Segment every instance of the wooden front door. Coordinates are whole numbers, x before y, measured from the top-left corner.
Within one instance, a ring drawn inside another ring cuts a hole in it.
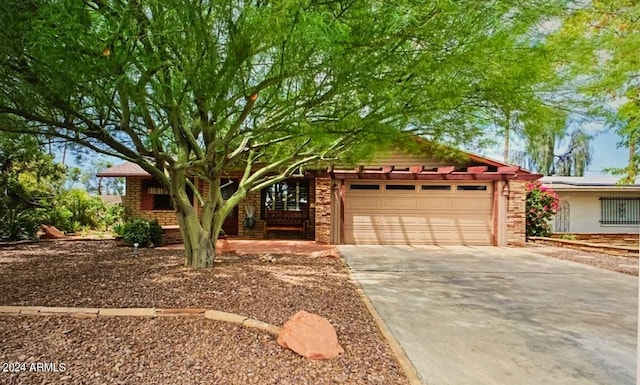
[[[226,235],[238,235],[238,207],[237,205],[227,217],[224,222],[222,228]],[[223,199],[227,199],[233,195],[237,191],[238,185],[238,180],[234,179],[233,180],[224,182],[223,180],[221,183],[221,192]]]

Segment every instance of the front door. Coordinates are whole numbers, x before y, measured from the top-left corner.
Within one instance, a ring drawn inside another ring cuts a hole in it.
[[[226,235],[238,235],[238,207],[237,205],[227,217],[224,222],[222,228]],[[221,192],[223,199],[227,200],[229,198],[237,191],[238,185],[238,180],[232,179],[234,180],[221,181]]]

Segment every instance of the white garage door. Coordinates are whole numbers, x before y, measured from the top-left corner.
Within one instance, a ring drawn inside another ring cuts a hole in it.
[[[492,245],[492,221],[493,183],[443,182],[397,182],[351,181],[347,183],[344,206],[344,241],[348,244],[405,244],[416,245],[427,244],[450,245]]]

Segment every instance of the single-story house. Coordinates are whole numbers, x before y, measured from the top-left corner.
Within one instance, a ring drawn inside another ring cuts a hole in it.
[[[226,220],[222,229],[227,235],[251,239],[259,239],[276,235],[312,239],[320,243],[344,244],[473,245],[523,245],[525,241],[525,184],[541,176],[520,168],[468,153],[454,162],[438,159],[428,153],[410,153],[399,151],[378,154],[374,160],[355,167],[332,167],[291,176],[288,180],[249,194]],[[133,217],[158,218],[162,226],[176,226],[177,222],[167,191],[138,166],[130,162],[107,169],[97,175],[103,177],[126,177],[126,193],[123,202]],[[222,189],[223,196],[232,194],[237,187],[238,179],[231,174]],[[254,227],[247,227],[245,221],[247,209],[254,211]],[[195,179],[194,184],[202,194],[209,188],[205,181]],[[291,226],[279,226],[283,220]],[[300,230],[288,233],[279,230]]]
[[[590,176],[582,177],[546,176],[540,179],[543,185],[554,190],[560,198],[560,210],[554,217],[553,230],[557,233],[589,233],[600,234],[631,233],[638,234],[640,221],[640,180],[630,185],[617,185],[619,178],[614,176]]]

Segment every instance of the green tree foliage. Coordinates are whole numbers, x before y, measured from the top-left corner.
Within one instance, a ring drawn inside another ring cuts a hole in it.
[[[535,133],[527,133],[525,140],[525,151],[518,153],[514,158],[516,162],[522,164],[529,169],[547,175],[576,176],[583,176],[587,166],[591,163],[592,151],[591,144],[592,136],[582,130],[578,129],[572,132],[568,137],[562,132],[558,133],[542,130]],[[568,139],[566,143],[562,143],[566,139]]]
[[[33,136],[0,132],[0,239],[7,240],[31,239],[35,237],[37,228],[41,223],[48,204],[55,196],[56,187],[63,178],[63,168],[53,162],[53,158],[42,152],[37,138]]]
[[[235,0],[196,2],[182,0],[76,1],[6,0],[0,14],[0,116],[18,118],[22,123],[19,130],[62,138],[92,150],[136,163],[169,189],[186,249],[186,265],[196,267],[211,267],[215,253],[213,247],[225,217],[251,191],[256,191],[282,180],[305,164],[357,159],[409,132],[440,141],[472,143],[484,136],[477,124],[477,84],[485,75],[485,63],[494,56],[511,64],[533,47],[514,44],[549,16],[563,10],[564,0],[427,1],[401,0],[395,2],[360,0],[345,2]],[[186,191],[193,175],[211,183],[208,196],[198,196],[202,213],[199,219]],[[232,171],[241,171],[238,191],[225,201],[220,194],[220,179]],[[492,77],[496,85],[504,75],[499,71]],[[517,80],[529,81],[525,75]]]
[[[112,162],[101,160],[99,160],[92,162],[91,167],[86,167],[83,171],[80,180],[88,193],[99,195],[124,195],[125,180],[121,177],[111,177],[107,178],[101,177],[97,177],[98,173],[114,165]]]
[[[66,189],[58,192],[53,199],[43,205],[45,209],[44,212],[43,223],[52,225],[65,232],[77,232],[83,228],[96,229],[101,229],[116,222],[108,213],[109,210],[106,204],[99,197],[89,195],[87,191],[80,189]]]
[[[637,57],[640,50],[640,2],[633,0],[593,0],[588,2],[581,2],[564,24],[563,27],[553,39],[553,45],[569,54],[570,63],[565,64],[565,70],[579,78],[579,90],[597,106],[592,113],[607,118],[611,127],[615,129],[621,138],[619,145],[629,150],[628,167],[608,170],[623,177],[622,182],[633,182],[638,174],[640,163],[640,148],[636,145],[640,134],[640,62]]]

